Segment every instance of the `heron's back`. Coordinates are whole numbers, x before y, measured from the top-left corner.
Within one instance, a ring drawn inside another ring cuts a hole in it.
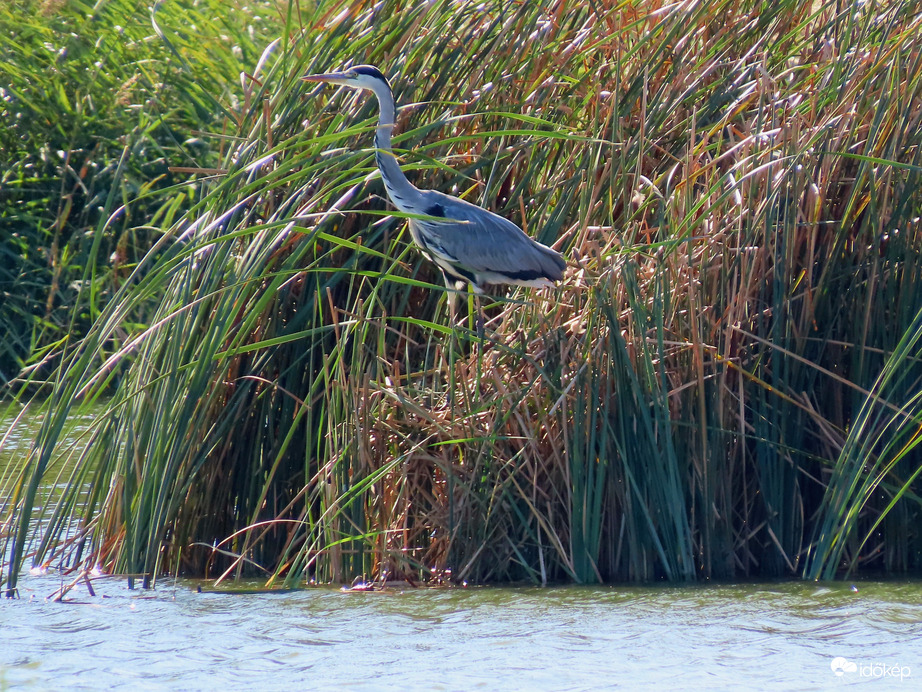
[[[512,222],[487,210],[454,197],[434,191],[421,191],[423,208],[421,213],[436,218],[414,220],[411,229],[415,241],[430,254],[440,267],[457,279],[471,282],[477,290],[482,283],[501,283],[531,286],[547,286],[562,279],[566,264],[560,253],[532,239]]]

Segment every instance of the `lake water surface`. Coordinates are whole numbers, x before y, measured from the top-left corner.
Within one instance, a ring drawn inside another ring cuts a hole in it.
[[[802,583],[687,587],[604,587],[412,589],[358,594],[323,588],[281,593],[197,593],[198,582],[160,582],[155,591],[128,590],[124,579],[96,579],[94,598],[82,587],[69,593],[70,602],[57,603],[46,600],[62,582],[42,575],[21,580],[21,599],[0,601],[0,689],[280,690],[284,689],[435,690],[772,689],[811,690],[870,684],[879,689],[922,690],[922,585],[909,583],[806,584]]]

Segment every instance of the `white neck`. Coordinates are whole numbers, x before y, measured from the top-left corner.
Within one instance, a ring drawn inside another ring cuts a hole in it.
[[[402,171],[391,149],[391,138],[396,119],[396,107],[392,92],[385,83],[376,82],[372,88],[379,105],[379,118],[375,137],[376,161],[382,176],[388,195],[393,203],[400,211],[420,213],[422,204],[420,191],[411,184]]]

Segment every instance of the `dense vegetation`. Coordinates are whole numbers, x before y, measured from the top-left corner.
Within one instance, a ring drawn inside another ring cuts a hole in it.
[[[252,38],[241,6],[219,13],[204,2],[160,5],[152,28],[115,1],[79,33],[89,57],[61,72],[62,85],[94,84],[87,77],[161,86],[129,91],[80,153],[107,141],[112,171],[103,208],[59,215],[76,183],[52,163],[40,205],[23,192],[43,140],[15,135],[20,159],[4,177],[4,223],[18,222],[19,254],[39,280],[19,313],[49,323],[47,305],[74,306],[54,328],[80,339],[24,338],[17,353],[49,357],[48,372],[28,369],[9,389],[14,397],[42,388],[42,428],[30,450],[0,478],[0,531],[10,557],[2,578],[13,588],[21,561],[71,568],[92,564],[127,573],[266,574],[274,581],[344,580],[361,573],[439,580],[683,580],[753,576],[831,578],[844,571],[918,572],[922,565],[919,492],[922,371],[922,195],[922,17],[916,4],[717,1],[659,6],[655,3],[371,3],[328,0],[315,6],[270,5],[277,42]],[[358,93],[305,85],[297,77],[352,62],[376,63],[391,76],[401,109],[395,143],[412,178],[502,212],[571,260],[566,280],[557,290],[516,290],[484,302],[485,336],[472,327],[479,306],[469,300],[467,324],[449,324],[444,290],[409,241],[404,220],[388,213],[370,148],[375,105]],[[105,70],[90,68],[115,23],[151,33],[143,62],[121,52]],[[62,246],[84,279],[69,296],[35,248]],[[106,396],[103,410],[77,445],[62,444],[65,421]],[[158,154],[114,156],[121,137],[137,137]],[[112,266],[104,259],[126,234],[136,256]],[[7,91],[6,109],[21,107],[25,97]],[[237,59],[244,65],[239,83],[228,78]],[[160,178],[168,159],[183,168]],[[26,60],[10,43],[11,64]]]
[[[84,333],[120,283],[176,214],[187,208],[198,192],[193,186],[177,189],[173,186],[189,176],[175,176],[169,169],[220,159],[215,140],[198,136],[198,130],[220,131],[225,113],[212,94],[229,92],[243,67],[254,62],[267,41],[262,19],[251,10],[226,11],[226,2],[169,2],[168,11],[155,11],[126,0],[17,1],[0,5],[0,334],[0,386],[6,384],[24,368],[60,351],[67,338]],[[192,70],[186,60],[194,60],[201,68]]]

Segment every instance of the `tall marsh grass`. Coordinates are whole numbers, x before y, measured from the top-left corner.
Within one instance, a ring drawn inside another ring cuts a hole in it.
[[[41,379],[71,339],[83,334],[116,288],[162,232],[198,196],[195,186],[175,186],[188,178],[170,169],[218,159],[221,144],[196,132],[221,130],[224,114],[221,102],[233,99],[231,91],[245,65],[251,65],[267,41],[258,1],[242,9],[218,0],[177,0],[152,7],[127,0],[17,0],[0,4],[0,388],[6,389],[23,368],[42,370]],[[200,69],[188,70],[188,59],[198,62]],[[174,51],[164,49],[166,35]]]
[[[270,582],[343,581],[360,574],[440,581],[630,581],[792,576],[830,578],[847,571],[919,571],[921,326],[922,16],[914,3],[711,2],[697,3],[351,3],[331,0],[316,7],[276,5],[279,36],[242,76],[238,92],[224,97],[225,119],[203,136],[225,153],[221,164],[186,168],[197,194],[176,214],[155,217],[159,240],[102,307],[79,345],[64,352],[34,445],[0,481],[7,589],[14,590],[22,562],[70,568],[93,563],[118,573],[263,574]],[[450,325],[444,290],[409,241],[404,219],[388,212],[370,148],[375,106],[356,92],[307,87],[297,78],[351,61],[377,64],[390,75],[401,107],[395,144],[417,184],[451,192],[504,214],[570,258],[566,280],[556,290],[515,290],[485,301],[486,329],[477,334],[473,301],[462,325]],[[60,432],[68,415],[104,395],[109,397],[83,448],[64,449]],[[56,503],[41,503],[42,480],[62,466],[72,477]],[[204,56],[184,59],[185,78],[209,70]],[[183,54],[165,31],[164,56]]]

